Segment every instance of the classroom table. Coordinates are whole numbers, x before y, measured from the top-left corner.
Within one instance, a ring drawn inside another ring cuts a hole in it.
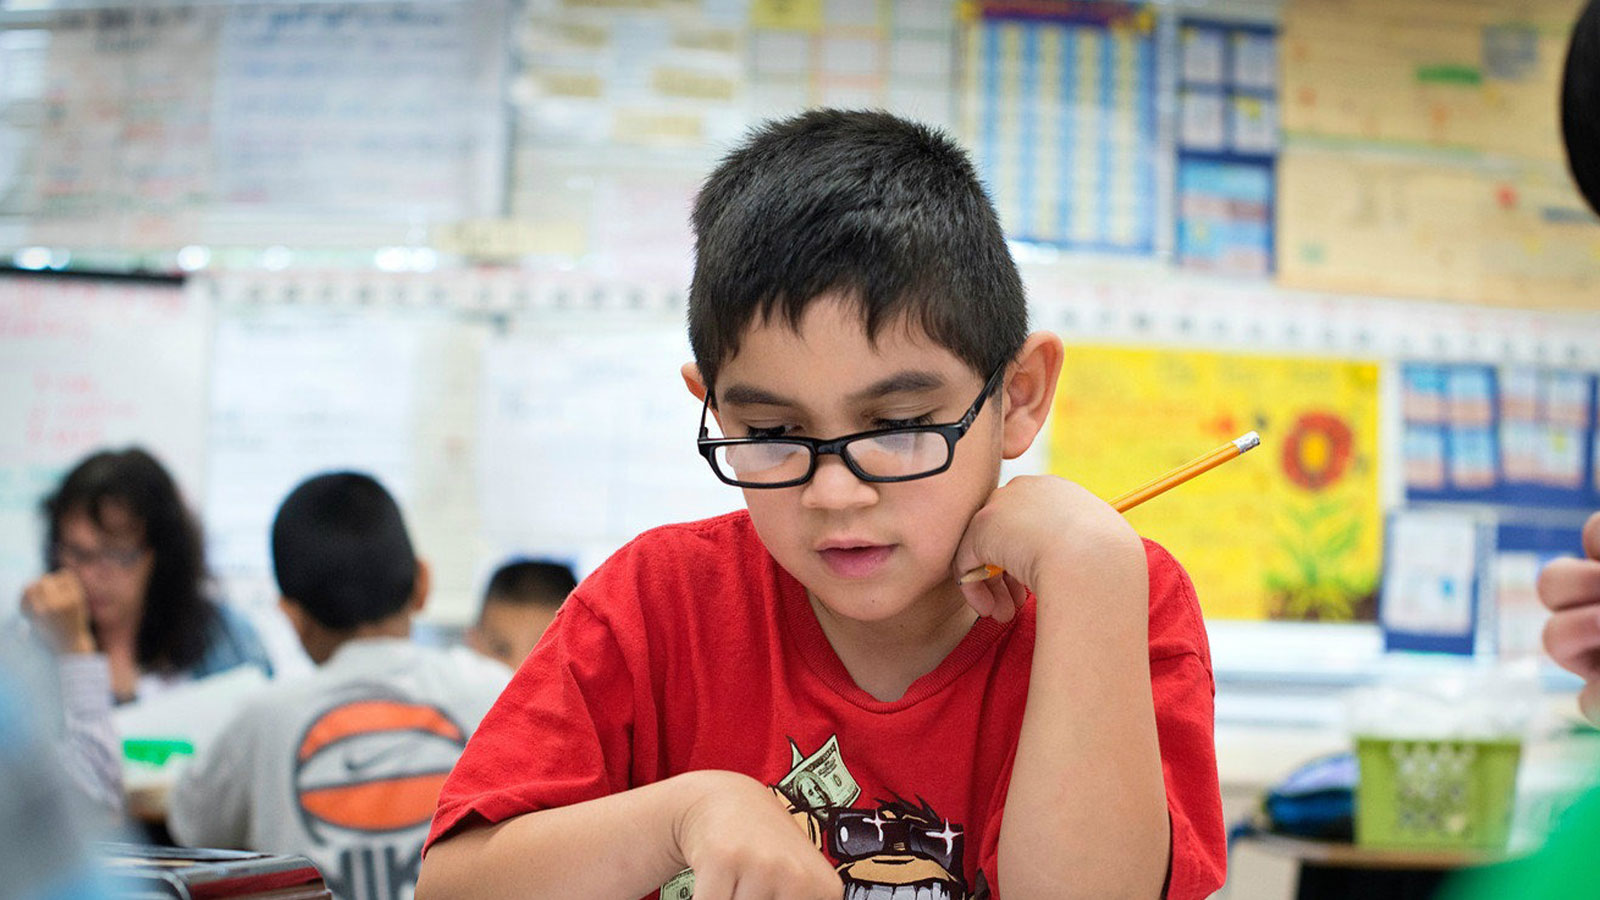
[[[231,850],[186,848],[114,842],[95,843],[95,853],[105,868],[113,897],[147,900],[220,900],[226,898],[253,900],[334,900],[317,867],[304,857]]]
[[[1494,851],[1381,848],[1366,847],[1349,842],[1311,839],[1259,831],[1240,836],[1239,842],[1299,862],[1295,900],[1431,900],[1445,880],[1455,871],[1505,862],[1508,855]]]

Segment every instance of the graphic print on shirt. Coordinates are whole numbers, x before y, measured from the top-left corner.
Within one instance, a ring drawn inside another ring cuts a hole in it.
[[[844,763],[836,734],[810,755],[805,755],[791,737],[791,770],[772,788],[788,802],[790,812],[818,849],[831,859],[844,884],[843,900],[987,900],[989,892],[981,872],[974,892],[969,894],[963,874],[964,828],[943,818],[925,801],[909,802],[898,796],[862,807],[854,806],[863,791]],[[661,888],[661,900],[688,900],[693,897],[694,873],[686,869]]]
[[[420,862],[420,850],[443,783],[466,742],[466,731],[438,707],[396,699],[369,698],[338,704],[311,721],[297,747],[294,778],[297,806],[305,829],[318,846],[310,852],[340,897],[398,900],[412,896]]]

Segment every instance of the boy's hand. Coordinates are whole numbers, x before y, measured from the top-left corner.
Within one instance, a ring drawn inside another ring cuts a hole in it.
[[[996,490],[971,519],[953,560],[956,575],[989,563],[1003,567],[1005,575],[960,586],[969,604],[981,615],[1009,622],[1025,599],[1027,588],[1039,595],[1051,591],[1051,581],[1088,573],[1104,573],[1107,567],[1126,566],[1143,568],[1146,564],[1142,541],[1129,523],[1107,503],[1075,483],[1056,476],[1019,476]]]
[[[59,653],[93,653],[96,649],[91,631],[87,600],[82,584],[72,572],[63,570],[42,576],[24,589],[21,605],[24,613],[42,635],[46,637],[54,650]]]
[[[763,900],[767,898],[838,900],[843,894],[842,880],[792,817],[786,800],[747,775],[719,770],[692,773],[697,782],[697,798],[685,808],[677,823],[675,838],[685,864],[695,871],[695,900]]]
[[[1554,559],[1541,572],[1538,579],[1538,591],[1541,601],[1554,612],[1544,628],[1544,644],[1551,657],[1559,664],[1582,677],[1586,683],[1579,696],[1579,706],[1586,718],[1600,726],[1600,511],[1588,518],[1583,530],[1582,541],[1587,559]]]

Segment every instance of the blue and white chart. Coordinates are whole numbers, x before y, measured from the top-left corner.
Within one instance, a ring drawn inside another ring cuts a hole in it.
[[[964,127],[1009,238],[1070,249],[1142,254],[1153,252],[1156,223],[1156,79],[1153,16],[1142,6],[1092,3],[1059,4],[990,2],[982,4],[979,17],[966,33]]]

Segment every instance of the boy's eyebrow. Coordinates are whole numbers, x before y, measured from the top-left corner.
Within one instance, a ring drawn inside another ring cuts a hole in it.
[[[946,386],[946,380],[935,373],[921,370],[906,370],[893,374],[849,395],[848,399],[853,402],[875,399],[898,393],[917,393],[937,390]],[[795,401],[755,386],[735,383],[727,387],[720,401],[725,404],[749,405],[798,406]]]
[[[945,379],[931,372],[923,370],[905,370],[886,377],[851,395],[850,399],[856,401],[875,399],[894,394],[927,392],[943,388],[946,384]]]

